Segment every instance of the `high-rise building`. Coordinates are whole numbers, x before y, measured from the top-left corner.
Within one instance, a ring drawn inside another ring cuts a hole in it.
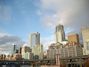
[[[16,45],[15,44],[11,44],[13,45],[13,54],[15,54],[17,49],[16,50]]]
[[[36,32],[37,33],[32,33],[30,37],[30,47],[32,48],[36,45],[40,45],[40,33]]]
[[[77,34],[71,34],[69,35],[68,36],[68,41],[69,43],[74,42],[75,43],[79,43],[79,35]]]
[[[89,28],[83,28],[82,31],[83,43],[84,47],[83,48],[83,54],[85,55],[89,55]]]
[[[32,49],[32,53],[33,53],[35,58],[39,57],[39,59],[43,59],[43,45],[40,44],[40,33],[36,32],[37,33],[32,33],[30,37],[30,45],[32,46],[30,46]]]
[[[22,58],[25,59],[31,59],[32,49],[31,51],[30,47],[26,46],[23,46],[21,50]]]
[[[61,42],[65,40],[65,37],[64,26],[59,24],[60,25],[56,26],[56,42]]]

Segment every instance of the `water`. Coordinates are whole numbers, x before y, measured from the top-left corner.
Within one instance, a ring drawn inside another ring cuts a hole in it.
[[[23,65],[21,66],[19,67],[33,67],[33,66],[25,65]],[[42,67],[40,66],[34,66],[36,67]]]
[[[31,67],[33,66],[25,65],[20,66],[23,67]]]
[[[52,66],[43,65],[41,66],[34,66],[36,67],[61,67],[59,66],[54,66],[50,65]],[[4,66],[0,66],[1,67],[18,67],[13,65],[11,66],[9,66],[3,65]],[[19,67],[33,67],[33,66],[25,65],[23,65],[21,66]]]
[[[10,65],[12,66],[9,65],[5,66],[7,65],[4,65],[0,66],[1,67],[16,67],[18,66]],[[26,65],[20,65],[20,67],[32,67],[34,66]],[[37,65],[34,67],[42,67],[38,65]]]

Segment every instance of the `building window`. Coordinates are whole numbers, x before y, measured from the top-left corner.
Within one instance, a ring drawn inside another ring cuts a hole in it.
[[[87,50],[89,50],[89,42],[86,42]]]

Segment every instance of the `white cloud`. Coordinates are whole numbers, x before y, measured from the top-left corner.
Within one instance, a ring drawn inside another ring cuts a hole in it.
[[[89,8],[87,4],[86,6],[87,3],[87,0],[80,0],[82,1],[78,0],[40,0],[40,13],[44,13],[41,15],[41,19],[43,23],[43,25],[44,25],[50,28],[54,27],[53,28],[58,24],[59,24],[59,23],[64,25],[66,27],[70,27],[71,25],[71,29],[76,27],[76,25],[80,28],[83,24],[84,26],[88,24],[89,26],[89,20],[88,19],[89,15],[88,10],[89,12]]]
[[[61,24],[63,24],[64,25],[66,34],[70,33],[71,32],[79,32],[81,27],[84,26],[89,26],[89,9],[88,5],[89,7],[88,3],[89,3],[87,0],[40,0],[40,4],[39,9],[40,7],[38,14],[41,18],[40,18],[43,25],[44,26],[46,27],[44,28],[49,28],[54,30],[56,25]],[[53,42],[55,41],[52,36],[48,36],[50,37],[43,38],[43,42],[45,43],[46,41],[46,43],[45,47],[47,48],[49,43]]]
[[[0,32],[0,53],[7,53],[5,52],[11,53],[13,48],[13,44],[16,44],[17,46],[17,50],[22,44],[23,46],[23,43],[20,39],[19,37],[10,35],[11,34],[3,33]]]
[[[0,33],[0,38],[5,36],[10,34],[4,33]]]

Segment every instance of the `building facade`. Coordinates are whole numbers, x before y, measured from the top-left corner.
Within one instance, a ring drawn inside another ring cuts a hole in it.
[[[31,53],[32,55],[32,50],[29,48],[31,47],[23,46],[21,52],[22,58],[25,59],[29,60],[33,57],[32,56]]]
[[[32,48],[36,45],[40,45],[40,33],[36,32],[37,33],[32,33],[30,37],[30,47]]]
[[[56,54],[59,54],[60,56],[60,58],[64,58],[73,57],[82,56],[83,55],[83,51],[81,46],[77,45],[67,45],[62,48],[56,49]]]
[[[82,32],[83,42],[83,54],[85,55],[89,55],[89,28],[84,28],[83,30],[82,28]]]
[[[48,49],[47,52],[47,59],[49,59],[54,60],[56,57],[56,53],[55,44],[51,44]]]
[[[56,42],[60,42],[59,43],[65,40],[65,37],[64,26],[59,24],[60,25],[56,26],[56,32],[55,30],[56,38]]]
[[[77,34],[71,34],[69,35],[68,36],[68,42],[72,43],[71,42],[79,43],[79,35]]]
[[[33,52],[34,56],[38,56],[40,58],[38,59],[43,59],[43,45],[35,45],[32,50],[32,54]]]

